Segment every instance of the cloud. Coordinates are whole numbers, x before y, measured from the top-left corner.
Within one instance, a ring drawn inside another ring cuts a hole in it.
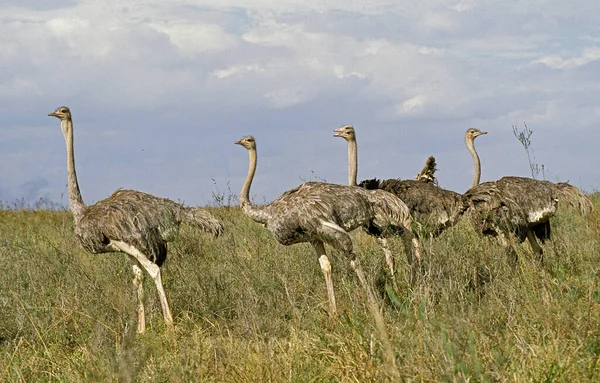
[[[36,184],[56,201],[65,190],[64,146],[57,121],[45,115],[63,103],[71,107],[75,116],[76,159],[84,196],[89,202],[101,199],[118,187],[131,187],[194,203],[211,202],[212,179],[242,181],[246,157],[230,143],[249,133],[260,139],[261,154],[255,192],[270,199],[311,175],[311,169],[324,178],[343,182],[345,167],[332,164],[345,154],[329,131],[338,125],[349,123],[356,125],[360,140],[361,171],[366,175],[412,177],[431,153],[439,156],[441,184],[459,191],[469,184],[471,169],[461,136],[470,125],[491,131],[482,144],[485,177],[528,173],[517,153],[523,154],[510,130],[512,125],[525,122],[537,132],[534,144],[541,159],[563,179],[581,178],[588,189],[599,182],[594,170],[573,166],[570,150],[555,144],[556,136],[573,145],[586,145],[578,137],[599,138],[596,127],[599,111],[593,102],[600,94],[596,79],[600,56],[597,5],[593,0],[578,2],[578,8],[546,0],[510,3],[498,0],[474,1],[316,1],[284,0],[280,1],[134,0],[113,4],[90,1],[10,1],[3,4],[0,18],[0,131],[4,138],[0,159],[15,165],[0,174],[9,192],[30,195],[30,180],[47,180],[48,185]],[[577,159],[589,163],[594,155],[578,149]]]
[[[533,61],[532,64],[536,64],[539,63],[544,64],[551,68],[556,69],[570,69],[579,67],[584,66],[592,62],[598,61],[600,58],[600,47],[588,47],[577,57],[573,57],[568,59],[564,59],[557,55],[545,56]]]

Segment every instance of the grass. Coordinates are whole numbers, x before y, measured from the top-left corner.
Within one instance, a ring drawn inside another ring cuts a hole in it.
[[[0,210],[0,382],[66,381],[181,382],[191,381],[226,382],[375,382],[388,380],[383,371],[381,350],[356,277],[344,256],[330,249],[340,316],[337,320],[329,319],[324,281],[315,255],[310,245],[279,246],[267,230],[247,219],[238,208],[221,207],[211,209],[226,225],[226,234],[215,240],[188,228],[170,246],[169,257],[163,269],[163,280],[175,318],[175,330],[165,329],[153,282],[145,279],[148,331],[140,336],[136,335],[135,297],[129,260],[122,254],[87,255],[76,243],[70,212],[20,209]],[[384,316],[395,350],[395,356],[404,382],[527,382],[600,381],[600,196],[594,195],[595,211],[587,222],[573,212],[563,211],[553,218],[554,240],[544,245],[545,262],[541,265],[533,260],[528,245],[518,246],[519,262],[516,268],[510,267],[501,247],[492,240],[479,237],[465,222],[422,244],[427,258],[424,277],[414,289],[409,289],[401,242],[392,240],[399,266],[399,290],[393,306],[386,297]],[[365,272],[378,291],[383,292],[386,268],[382,251],[374,240],[358,231],[352,234]]]

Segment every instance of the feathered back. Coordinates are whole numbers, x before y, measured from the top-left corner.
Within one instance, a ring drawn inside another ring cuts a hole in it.
[[[556,211],[558,199],[555,185],[549,182],[522,177],[508,176],[494,182],[488,182],[482,183],[470,189],[463,195],[464,201],[468,207],[467,214],[482,233],[495,233],[497,228],[515,233],[523,241],[528,230],[532,229],[538,238],[543,239],[549,238],[550,234],[548,220]]]
[[[406,204],[394,195],[386,191],[377,189],[378,190],[368,190],[367,192],[368,198],[372,205],[375,213],[373,222],[375,226],[382,228],[386,228],[390,227],[396,231],[403,230],[409,230],[413,228],[413,219]]]
[[[420,224],[424,230],[434,235],[438,234],[446,228],[453,225],[457,222],[460,215],[464,210],[462,198],[460,194],[444,189],[438,187],[430,183],[414,180],[387,179],[385,180],[371,179],[360,182],[359,186],[363,187],[369,190],[380,189],[392,194],[404,202],[408,208],[413,219]]]
[[[75,233],[84,249],[93,253],[111,252],[115,250],[108,246],[111,240],[121,241],[130,244],[145,254],[147,258],[161,267],[167,255],[167,242],[172,241],[178,233],[182,221],[190,223],[214,234],[220,233],[219,224],[215,224],[216,219],[207,212],[201,213],[201,209],[188,208],[168,199],[156,197],[149,194],[133,190],[118,190],[109,197],[87,208],[83,217],[75,229]]]
[[[558,196],[555,185],[548,181],[538,180],[530,178],[514,176],[505,176],[496,182],[501,191],[502,195],[515,201],[524,210],[527,215],[528,224],[533,225],[548,220],[556,211],[558,204]]]
[[[281,244],[288,245],[308,241],[316,237],[328,243],[337,242],[343,247],[352,243],[344,244],[345,239],[334,227],[340,228],[347,232],[361,227],[381,233],[390,230],[394,231],[411,230],[412,226],[412,219],[404,203],[389,193],[380,190],[370,191],[358,187],[318,182],[306,182],[297,187],[286,192],[266,206],[266,210],[269,217],[267,227]]]
[[[188,224],[198,228],[217,237],[223,233],[223,226],[221,222],[215,218],[212,214],[205,210],[200,208],[192,207],[186,207],[184,211],[183,221]]]
[[[520,207],[517,202],[508,196],[502,193],[496,182],[484,182],[470,189],[463,194],[463,199],[466,210],[465,214],[479,231],[485,234],[496,233],[497,229],[513,232],[523,241],[527,231],[527,215]]]
[[[593,205],[590,199],[579,189],[573,186],[566,182],[556,183],[556,187],[559,200],[559,205],[563,205],[565,203],[578,210],[582,216],[586,217],[590,215],[593,209]]]
[[[427,183],[436,184],[438,183],[435,177],[435,171],[437,170],[437,166],[436,161],[434,156],[430,156],[427,160],[423,168],[420,173],[416,175],[416,180]]]
[[[381,181],[379,179],[375,178],[374,179],[364,180],[359,183],[358,186],[365,189],[370,190],[380,189],[380,185]]]

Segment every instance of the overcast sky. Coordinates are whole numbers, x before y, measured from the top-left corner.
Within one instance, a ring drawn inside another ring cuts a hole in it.
[[[423,1],[375,0],[364,1],[292,0],[169,0],[3,0],[0,11],[0,201],[45,199],[66,204],[66,153],[58,119],[46,116],[59,105],[68,105],[73,112],[77,171],[84,200],[90,204],[110,195],[116,188],[131,188],[196,205],[212,204],[214,193],[238,194],[247,170],[247,152],[233,142],[247,134],[257,137],[259,164],[252,192],[257,202],[268,201],[303,181],[317,178],[337,183],[346,183],[346,144],[331,131],[342,124],[353,124],[357,130],[359,153],[359,177],[413,178],[429,155],[437,156],[440,186],[461,192],[469,187],[474,170],[462,136],[469,126],[490,132],[475,142],[482,159],[483,182],[507,175],[531,176],[526,153],[512,133],[512,125],[529,125],[535,158],[550,180],[566,180],[588,191],[600,189],[600,175],[597,169],[600,134],[600,5],[597,0],[564,1],[522,0]]]

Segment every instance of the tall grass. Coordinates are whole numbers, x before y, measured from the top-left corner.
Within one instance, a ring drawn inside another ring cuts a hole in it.
[[[80,249],[74,237],[70,212],[20,209],[0,210],[0,381],[13,382],[55,381],[170,381],[296,382],[385,381],[381,351],[360,287],[347,259],[330,249],[340,315],[337,320],[329,319],[324,281],[314,252],[309,245],[279,246],[267,230],[245,218],[239,209],[224,206],[211,209],[227,225],[225,235],[215,240],[187,228],[169,248],[169,257],[163,269],[163,280],[175,318],[175,330],[166,330],[152,281],[146,279],[148,332],[136,336],[135,296],[129,262],[123,254],[91,255]],[[544,245],[545,257],[543,265],[533,261],[529,246],[518,246],[519,263],[511,268],[502,249],[495,241],[479,237],[465,222],[424,243],[426,260],[422,280],[410,290],[401,242],[392,240],[399,264],[399,290],[393,300],[385,292],[386,270],[383,253],[374,240],[359,231],[352,234],[365,272],[381,294],[385,319],[392,341],[403,381],[537,382],[600,381],[600,220],[598,196],[593,196],[596,210],[588,222],[572,212],[563,211],[553,219],[554,239]]]

